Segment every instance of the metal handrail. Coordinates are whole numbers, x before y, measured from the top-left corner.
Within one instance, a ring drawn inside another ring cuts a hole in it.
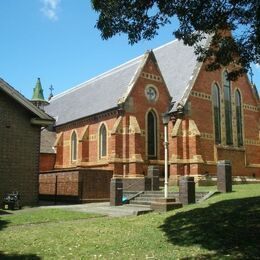
[[[126,199],[129,201],[135,198],[144,193],[144,191],[139,191],[141,192],[137,192],[137,193],[133,195]]]
[[[143,181],[143,179],[139,179],[141,180],[135,180],[135,182],[131,184],[126,187],[122,188],[125,190],[128,189],[133,186],[137,184],[135,183],[141,182],[139,181]]]

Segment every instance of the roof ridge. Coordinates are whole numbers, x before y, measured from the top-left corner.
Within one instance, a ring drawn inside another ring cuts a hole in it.
[[[49,102],[51,103],[52,101],[56,100],[61,97],[70,93],[83,87],[87,84],[103,78],[109,76],[114,73],[120,71],[120,69],[125,68],[126,68],[136,63],[133,62],[137,62],[140,58],[144,56],[146,54],[142,54],[115,67],[98,75],[79,84],[54,96]],[[154,49],[152,49],[150,50],[156,51],[166,46],[178,41],[178,39],[175,39],[171,41]]]
[[[184,105],[185,104],[197,78],[201,69],[203,62],[198,61],[196,57],[196,63],[195,67],[194,67],[191,75],[184,90],[183,94],[179,101],[179,103],[184,103],[181,105]],[[210,36],[206,38],[205,39],[205,47],[209,46],[211,41],[211,37]]]
[[[141,58],[140,63],[131,79],[130,80],[128,84],[128,87],[125,93],[119,98],[118,102],[120,103],[127,98],[129,94],[132,90],[138,76],[139,74],[140,76],[140,71],[143,69],[144,65],[146,62],[151,52],[153,52],[151,49],[150,51],[146,51],[142,56],[142,60]]]
[[[86,84],[97,81],[98,80],[106,77],[121,70],[122,69],[128,68],[128,67],[133,65],[137,63],[142,56],[144,56],[144,54],[142,54],[124,63],[109,70],[94,77],[86,81],[66,90],[63,92],[53,97],[49,102],[51,103],[52,101],[57,99],[63,96],[81,88],[85,86]]]
[[[160,46],[154,49],[151,50],[156,51],[162,48],[164,48],[164,47],[169,45],[175,42],[180,41],[180,40],[176,38],[177,39],[175,39]]]
[[[142,66],[143,57],[146,57],[150,52],[154,53],[156,59],[166,85],[171,96],[174,97],[173,101],[180,101],[183,97],[184,91],[183,87],[187,85],[191,79],[191,76],[197,63],[195,55],[191,48],[186,49],[187,47],[182,43],[184,42],[174,38],[173,40],[162,45],[156,48],[147,50],[145,53],[95,77],[84,82],[54,97],[53,102],[50,102],[50,106],[46,106],[46,111],[53,115],[60,116],[57,120],[57,125],[61,125],[66,123],[110,109],[125,101],[125,99],[132,88],[139,71]],[[108,91],[107,90],[111,91],[111,95],[103,100],[100,97],[100,93]],[[188,65],[183,68],[183,64]],[[80,104],[81,109],[77,109]],[[74,102],[76,98],[78,102]],[[93,103],[90,107],[91,101]]]

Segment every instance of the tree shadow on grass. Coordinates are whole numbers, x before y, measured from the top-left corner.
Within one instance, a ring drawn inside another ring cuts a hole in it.
[[[6,228],[9,222],[4,220],[1,220],[0,218],[0,231],[5,228]]]
[[[6,260],[4,259],[11,260],[37,260],[42,259],[38,256],[33,254],[24,255],[12,254],[4,254],[4,253],[0,251],[0,259]]]
[[[8,254],[0,251],[0,259],[15,260],[15,259],[20,260],[37,260],[42,259],[36,255],[32,254],[25,255],[13,254]],[[8,227],[7,226],[9,222],[4,220],[1,220],[0,218],[0,231],[6,227]],[[4,212],[6,211],[1,211],[0,215],[6,214],[10,214],[12,213]]]
[[[0,216],[3,215],[9,215],[13,213],[7,212],[9,211],[1,210],[0,208]]]
[[[192,257],[182,258],[186,259],[260,259],[260,197],[252,197],[254,198],[237,199],[224,201],[213,204],[206,208],[201,208],[179,213],[166,219],[164,224],[160,227],[165,233],[172,244],[184,246],[191,246],[198,245],[205,249],[215,251],[214,254],[199,255]]]
[[[13,214],[7,211],[3,210],[0,209],[0,231],[5,228],[6,228],[9,222],[5,220],[3,220],[1,219],[1,215],[6,215]]]

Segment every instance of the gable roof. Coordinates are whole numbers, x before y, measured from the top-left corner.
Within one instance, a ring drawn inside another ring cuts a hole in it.
[[[27,109],[27,110],[31,112],[35,115],[40,119],[44,121],[43,124],[43,125],[47,124],[48,125],[53,123],[54,121],[54,119],[43,111],[34,105],[26,98],[20,93],[16,90],[10,85],[1,78],[0,79],[0,90],[2,90],[3,91],[17,102]]]
[[[56,118],[56,125],[60,125],[85,117],[105,111],[117,107],[119,100],[125,99],[133,86],[135,77],[147,58],[146,53],[121,65],[60,94],[55,96],[50,100],[50,104],[46,108],[46,112]],[[185,103],[187,97],[187,93],[192,85],[201,65],[197,60],[194,52],[194,48],[189,46],[184,45],[182,41],[175,40],[153,50],[156,59],[163,77],[168,88],[169,92],[176,104],[181,103]],[[209,42],[205,39],[204,44]]]
[[[43,129],[41,133],[40,154],[41,153],[46,153],[51,154],[56,153],[54,146],[55,146],[56,136],[56,132],[52,130],[47,129]]]

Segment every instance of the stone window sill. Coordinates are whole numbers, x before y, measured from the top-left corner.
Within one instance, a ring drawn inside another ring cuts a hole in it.
[[[241,151],[245,151],[245,147],[243,146],[238,146],[240,147],[236,146],[226,145],[216,144],[216,148],[218,149],[229,150]]]

